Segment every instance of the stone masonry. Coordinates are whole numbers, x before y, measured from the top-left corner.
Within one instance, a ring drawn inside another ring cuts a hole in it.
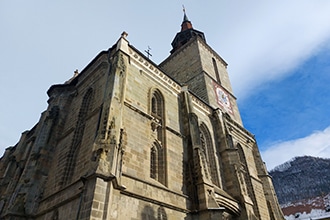
[[[172,43],[173,49],[170,56],[159,65],[155,64],[129,43],[125,32],[109,50],[100,52],[82,71],[64,83],[51,86],[48,92],[48,107],[42,114],[38,123],[31,129],[23,133],[20,140],[15,146],[7,148],[0,162],[0,219],[17,219],[56,220],[60,219],[123,220],[257,220],[280,220],[284,219],[279,207],[271,179],[261,158],[255,138],[243,125],[227,72],[227,63],[207,44],[203,33],[194,29],[185,13],[181,31],[176,35]]]

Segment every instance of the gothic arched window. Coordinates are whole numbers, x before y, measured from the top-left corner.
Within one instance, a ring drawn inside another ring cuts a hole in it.
[[[247,168],[246,159],[244,151],[241,145],[238,143],[237,146],[238,151],[239,155],[240,162],[243,167],[244,165],[245,170]]]
[[[163,184],[165,184],[165,165],[164,150],[160,144],[156,142],[155,142],[151,148],[150,151],[150,177],[158,181]]]
[[[150,177],[154,179],[157,179],[158,177],[158,150],[156,146],[152,146],[151,150],[150,151]]]
[[[164,104],[163,97],[159,90],[155,90],[152,95],[151,102],[151,112],[152,116],[157,117],[155,118],[161,119],[163,118],[164,110]]]
[[[216,185],[219,186],[218,168],[217,168],[215,151],[212,143],[212,139],[210,133],[208,129],[204,123],[203,122],[200,126],[200,134],[202,150],[205,155],[208,169],[210,173],[212,182]]]
[[[159,90],[157,88],[151,92],[150,108],[150,112],[153,117],[152,122],[152,129],[154,133],[153,137],[154,137],[153,143],[150,149],[150,177],[156,180],[165,185],[166,185],[166,166],[165,153],[166,155],[165,146],[165,119],[164,115],[165,111],[164,106],[164,100],[163,96]]]
[[[92,100],[93,96],[93,89],[89,88],[85,94],[83,98],[79,113],[78,114],[78,118],[73,136],[72,142],[69,150],[65,164],[65,168],[63,178],[62,184],[66,184],[70,181],[71,181],[76,163],[77,154],[78,154],[82,140],[85,128],[85,126],[88,114]]]
[[[157,210],[157,220],[167,220],[167,217],[164,207],[160,206]]]

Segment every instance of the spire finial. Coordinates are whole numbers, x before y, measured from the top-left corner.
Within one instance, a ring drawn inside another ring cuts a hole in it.
[[[183,21],[183,22],[188,21],[189,21],[189,20],[186,14],[186,10],[184,5],[182,5],[183,9],[184,16]]]
[[[128,35],[129,34],[125,31],[123,31],[121,35],[121,37],[126,38]]]
[[[192,29],[192,25],[188,18],[186,14],[186,10],[184,5],[182,5],[184,14],[183,21],[181,25],[181,31],[187,30],[188,29]]]

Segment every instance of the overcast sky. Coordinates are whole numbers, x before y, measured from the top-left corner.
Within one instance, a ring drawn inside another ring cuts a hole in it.
[[[153,62],[159,63],[167,57],[171,48],[170,44],[180,27],[183,18],[182,4],[185,5],[188,17],[192,22],[194,28],[204,32],[207,42],[229,65],[228,70],[240,109],[245,127],[256,136],[263,158],[269,170],[295,156],[309,155],[330,158],[330,85],[330,0],[314,0],[240,1],[236,0],[228,1],[221,0],[207,1],[170,1],[138,0],[114,1],[110,0],[90,1],[85,0],[75,1],[49,1],[33,0],[29,1],[4,0],[0,2],[0,98],[1,102],[0,115],[0,154],[8,147],[16,144],[22,132],[31,128],[38,122],[41,112],[47,108],[47,90],[51,85],[62,83],[71,77],[75,69],[82,70],[100,51],[109,49],[118,39],[123,30],[128,32],[128,41],[142,52],[150,46]]]

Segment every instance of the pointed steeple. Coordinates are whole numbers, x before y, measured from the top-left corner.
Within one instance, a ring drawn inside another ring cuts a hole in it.
[[[189,20],[186,14],[185,9],[183,6],[184,18],[183,16],[183,21],[181,25],[181,32],[188,29],[192,29],[192,27],[193,29],[192,24]]]
[[[183,6],[184,18],[183,16],[183,21],[181,25],[181,31],[178,33],[176,35],[174,39],[171,44],[173,48],[171,51],[171,55],[174,52],[189,41],[192,38],[196,36],[199,36],[202,40],[206,41],[205,38],[204,33],[194,29],[193,28],[191,21],[189,20],[184,7]]]

